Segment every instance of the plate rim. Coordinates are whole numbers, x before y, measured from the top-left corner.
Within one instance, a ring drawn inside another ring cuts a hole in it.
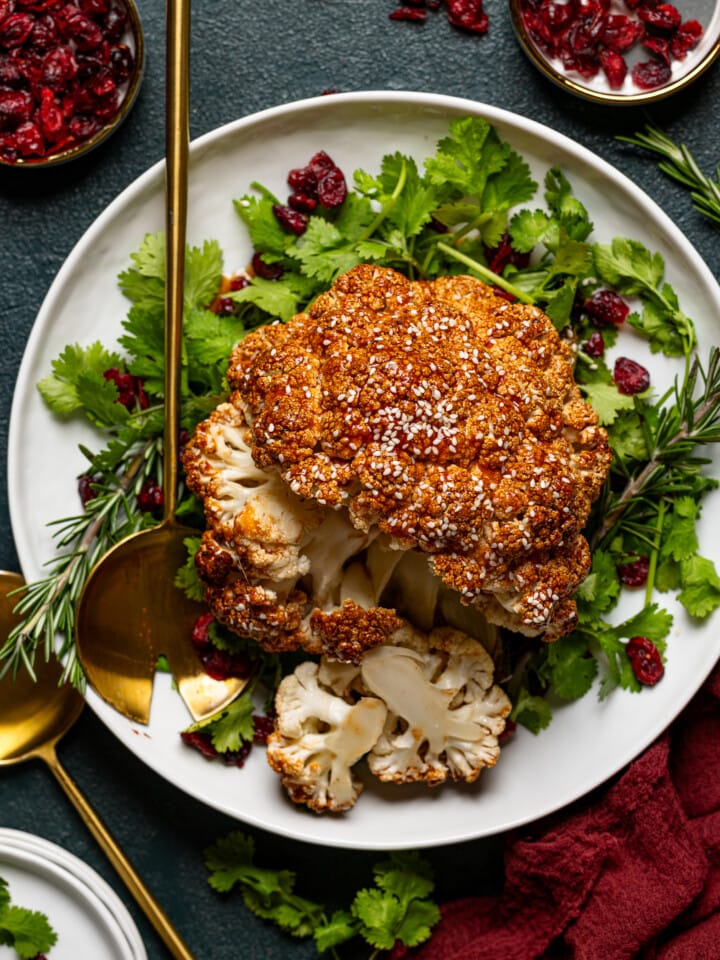
[[[121,950],[126,960],[147,960],[146,949],[133,919],[126,907],[110,885],[92,868],[69,851],[42,837],[25,831],[0,827],[0,864],[4,856],[10,859],[14,856],[23,862],[30,863],[53,883],[55,879],[63,878],[69,888],[77,892],[77,903],[84,896],[88,906],[92,906],[98,921],[102,921],[104,928]]]

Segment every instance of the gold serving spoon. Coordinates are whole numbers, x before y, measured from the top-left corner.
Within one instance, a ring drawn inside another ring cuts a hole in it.
[[[14,679],[9,671],[0,681],[0,766],[14,764],[35,758],[45,762],[136,901],[176,960],[193,960],[193,956],[90,804],[59,762],[56,752],[57,743],[79,717],[84,705],[83,697],[70,684],[60,685],[61,667],[57,660],[45,661],[39,654],[35,660],[36,680],[22,668]],[[6,637],[19,618],[13,611],[17,598],[8,595],[24,585],[24,580],[19,574],[0,570],[0,636]]]
[[[196,536],[198,531],[182,526],[175,517],[178,477],[179,385],[181,354],[189,135],[189,86],[190,0],[169,0],[167,7],[167,106],[165,371],[163,476],[164,516],[158,527],[131,535],[113,547],[90,572],[77,605],[75,631],[78,656],[89,681],[100,696],[121,713],[144,724],[149,720],[154,675],[158,657],[165,654],[180,693],[195,721],[215,713],[235,697],[247,681],[234,679],[219,682],[206,675],[190,641],[191,628],[202,609],[172,585],[177,571],[186,559],[185,538]]]

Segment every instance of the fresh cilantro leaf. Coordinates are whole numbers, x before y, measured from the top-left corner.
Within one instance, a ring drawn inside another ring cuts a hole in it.
[[[321,953],[353,938],[358,934],[358,924],[356,919],[348,910],[337,910],[332,915],[329,921],[320,925],[314,932],[314,938],[317,949]]]
[[[573,195],[571,185],[559,167],[555,166],[548,171],[545,178],[545,199],[556,220],[561,224],[566,234],[571,240],[584,241],[589,236],[593,229],[593,225],[583,204]]]
[[[287,282],[287,277],[280,281],[274,281],[258,277],[254,277],[249,285],[231,295],[233,300],[242,303],[248,302],[254,304],[272,317],[287,321],[300,310],[301,300],[297,293]]]
[[[623,641],[635,636],[645,636],[652,640],[661,655],[665,648],[665,638],[669,633],[673,620],[672,615],[654,603],[644,608],[636,614],[617,626],[597,625],[595,631],[596,638],[607,659],[608,672],[601,682],[600,693],[601,698],[606,697],[617,685],[634,692],[639,692],[641,687],[634,674]]]
[[[699,513],[699,505],[692,497],[678,497],[673,504],[672,511],[665,514],[663,525],[663,539],[661,556],[668,556],[677,561],[689,559],[698,549],[698,543],[696,531],[696,523]]]
[[[427,899],[434,889],[434,884],[429,867],[417,853],[391,853],[391,859],[377,865],[374,870],[376,887],[359,891],[351,906],[351,913],[360,921],[360,933],[372,945],[380,949],[390,949],[398,940],[407,946],[414,946],[429,938],[432,928],[439,919],[439,910],[433,902]]]
[[[589,624],[598,621],[614,606],[620,591],[620,585],[617,573],[616,564],[609,552],[598,548],[593,551],[590,572],[578,589],[575,596],[577,602],[579,618],[582,624]]]
[[[551,707],[545,698],[541,696],[530,694],[523,685],[515,696],[511,715],[511,719],[525,727],[531,732],[537,734],[550,724],[552,715]]]
[[[632,396],[621,394],[613,383],[596,382],[598,383],[582,383],[581,389],[590,403],[598,414],[599,422],[604,425],[612,424],[621,412],[635,409],[635,402]]]
[[[692,616],[703,618],[707,616],[720,605],[720,578],[712,561],[696,554],[682,560],[680,580],[682,589],[678,595],[678,600]]]
[[[320,217],[311,217],[307,229],[298,242],[294,252],[307,275],[317,280],[324,286],[330,286],[339,274],[347,271],[360,262],[357,250],[347,242],[340,230],[332,223]]]
[[[97,341],[85,347],[78,344],[67,345],[58,358],[52,362],[52,373],[37,384],[43,399],[54,412],[64,417],[83,411],[91,421],[101,427],[123,422],[127,417],[127,411],[122,405],[116,402],[118,397],[117,388],[113,382],[105,379],[104,372],[113,368],[124,369],[125,363],[120,354],[107,349]]]
[[[210,874],[208,879],[212,888],[220,892],[227,892],[239,884],[245,905],[254,913],[260,917],[274,922],[287,932],[298,937],[311,936],[325,919],[321,905],[297,896],[294,892],[295,874],[287,870],[276,870],[257,867],[254,863],[254,842],[252,838],[236,830],[215,842],[205,853],[205,862]]]
[[[203,602],[204,592],[204,585],[199,576],[195,562],[195,555],[201,543],[201,536],[184,538],[184,542],[187,552],[187,558],[184,564],[178,570],[174,579],[174,584],[178,589],[182,590],[189,599],[199,602]]]
[[[265,255],[271,254],[279,258],[283,258],[289,238],[288,234],[282,227],[273,212],[273,205],[280,202],[257,184],[253,183],[254,188],[262,191],[261,196],[247,195],[233,202],[236,211],[247,226],[253,248]]]
[[[532,211],[524,208],[512,217],[509,227],[509,233],[513,248],[520,253],[530,253],[546,236],[551,220],[547,213],[539,209]]]
[[[23,960],[28,960],[49,951],[57,941],[57,934],[44,913],[13,904],[11,898],[7,881],[0,876],[0,943],[12,947]]]
[[[584,696],[591,687],[598,671],[598,663],[589,652],[587,642],[583,636],[576,633],[562,637],[548,646],[540,675],[550,686],[554,694],[565,700],[574,700]]]
[[[186,252],[184,282],[184,302],[186,310],[194,308],[206,308],[212,303],[219,289],[223,270],[223,255],[219,243],[215,240],[204,241],[201,247],[189,246]]]
[[[188,733],[200,731],[210,734],[213,747],[220,753],[239,751],[244,743],[252,741],[254,733],[253,713],[254,709],[251,693],[248,690],[217,714],[192,724],[187,729]]]
[[[120,274],[118,280],[120,289],[130,301],[142,310],[163,311],[165,299],[165,240],[164,233],[160,232],[146,235],[137,251],[130,255],[133,266]]]
[[[598,275],[620,293],[627,296],[638,295],[644,300],[644,311],[642,317],[633,316],[632,324],[648,336],[651,348],[656,351],[662,350],[671,356],[680,356],[688,353],[695,343],[695,334],[692,322],[681,310],[676,294],[670,285],[663,282],[665,265],[662,256],[657,252],[653,254],[639,241],[617,237],[609,244],[595,244],[593,248],[595,265]]]
[[[648,456],[648,450],[644,432],[637,411],[620,411],[613,422],[607,425],[609,442],[616,460],[627,462],[637,462],[646,461]]]

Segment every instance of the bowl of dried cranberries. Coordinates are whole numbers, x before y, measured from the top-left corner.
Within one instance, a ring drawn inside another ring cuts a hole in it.
[[[704,72],[720,54],[720,3],[715,0],[570,0],[509,0],[514,30],[531,61],[551,80],[568,91],[591,100],[630,105],[661,99],[685,87]]]
[[[0,0],[0,165],[19,167],[48,167],[83,155],[111,135],[126,117],[138,93],[143,71],[143,31],[135,0]]]

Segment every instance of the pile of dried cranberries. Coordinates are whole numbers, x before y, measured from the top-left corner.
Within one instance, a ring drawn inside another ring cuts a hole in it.
[[[622,88],[629,70],[635,87],[648,90],[663,86],[672,78],[672,60],[682,60],[703,36],[703,28],[697,20],[683,20],[677,7],[669,3],[659,3],[655,0],[623,0],[621,8],[615,9],[610,0],[521,0],[520,14],[525,30],[541,51],[550,58],[559,60],[565,70],[575,72],[586,79],[594,78],[602,69],[612,90]],[[636,55],[641,48],[649,53],[651,58],[638,61],[629,69],[627,58],[631,50]]]
[[[121,0],[0,0],[0,161],[7,163],[42,160],[83,142],[97,134],[116,117],[138,65],[133,50],[126,41],[131,25],[127,8]]]

